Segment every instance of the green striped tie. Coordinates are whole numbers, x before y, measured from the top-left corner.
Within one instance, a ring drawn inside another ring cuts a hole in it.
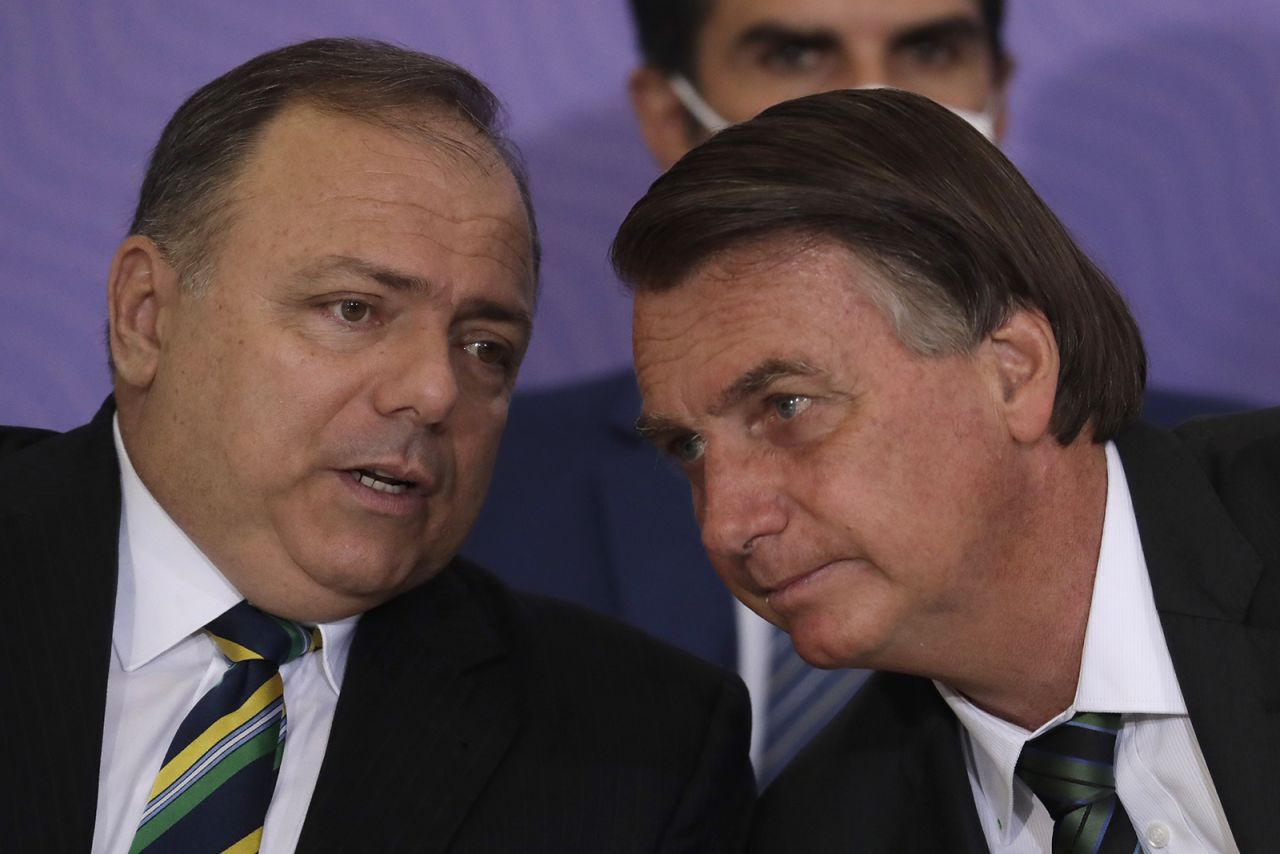
[[[259,850],[262,828],[283,753],[286,728],[282,681],[278,666],[320,646],[319,631],[267,615],[243,601],[207,625],[205,630],[230,663],[218,684],[209,690],[181,723],[162,764],[129,854],[197,854],[202,851],[250,854]]]
[[[1119,714],[1080,713],[1070,720],[1056,726],[1024,745],[1015,772],[1044,804],[1054,821],[1052,852],[1057,854],[1140,854],[1141,850],[1132,824],[1116,794],[1114,766],[1115,742],[1121,723]]]

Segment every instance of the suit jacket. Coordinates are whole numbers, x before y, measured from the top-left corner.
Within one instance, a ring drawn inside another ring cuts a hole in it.
[[[637,435],[634,425],[642,404],[630,370],[597,379],[515,397],[483,513],[462,551],[515,586],[567,599],[623,620],[722,667],[737,668],[736,626],[731,596],[716,579],[702,547],[684,476]],[[1144,416],[1155,423],[1170,427],[1196,415],[1243,409],[1242,403],[1152,390],[1146,397]]]
[[[1194,729],[1233,833],[1242,853],[1274,851],[1274,812],[1280,801],[1280,577],[1280,408],[1260,413],[1194,422],[1173,435],[1140,424],[1117,439],[1163,630]],[[862,692],[765,792],[758,806],[749,850],[756,852],[986,852],[961,750],[958,722],[929,680],[894,674],[876,674]]]
[[[466,561],[458,561],[431,581],[367,613],[358,624],[327,747],[298,848],[300,852],[699,852],[739,850],[754,787],[747,757],[749,710],[740,680],[573,605],[516,593]],[[62,435],[0,430],[0,540],[4,545],[0,587],[9,610],[0,626],[7,650],[0,797],[0,831],[7,851],[88,852],[93,834],[114,606],[120,503],[118,467],[110,433],[110,406],[91,425]]]

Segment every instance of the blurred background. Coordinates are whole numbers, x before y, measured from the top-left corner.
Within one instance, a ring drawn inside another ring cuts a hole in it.
[[[390,40],[458,61],[487,81],[508,106],[509,127],[528,160],[546,252],[542,303],[520,386],[531,389],[605,372],[629,362],[629,302],[607,266],[606,250],[616,225],[656,174],[635,128],[623,87],[636,58],[625,0],[379,0],[359,8],[346,0],[187,0],[183,2],[43,0],[0,7],[0,422],[63,428],[88,420],[109,389],[103,342],[105,276],[111,256],[129,221],[147,154],[168,116],[193,89],[260,51],[321,35],[362,35]],[[1262,405],[1280,403],[1280,54],[1280,6],[1267,0],[1010,0],[1007,42],[1015,60],[1006,151],[1125,294],[1140,321],[1150,353],[1152,383],[1167,389],[1234,398]]]

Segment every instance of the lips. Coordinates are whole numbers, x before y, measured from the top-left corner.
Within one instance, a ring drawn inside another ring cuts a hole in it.
[[[786,607],[807,596],[806,591],[830,575],[843,569],[847,569],[858,562],[850,559],[835,559],[818,564],[814,568],[787,576],[784,580],[761,587],[763,598],[772,605]]]
[[[354,480],[366,487],[383,493],[395,495],[401,494],[418,485],[416,481],[407,479],[397,478],[388,472],[377,469],[354,469],[349,472]]]
[[[782,581],[773,585],[764,587],[763,592],[766,597],[770,597],[776,594],[783,592],[813,575],[821,571],[826,566],[825,564],[814,569],[809,570],[793,575]]]

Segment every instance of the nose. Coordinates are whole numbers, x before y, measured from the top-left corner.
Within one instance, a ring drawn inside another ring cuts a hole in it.
[[[391,345],[380,355],[379,378],[373,393],[374,406],[380,414],[390,417],[403,417],[422,427],[437,427],[445,422],[457,403],[459,395],[457,370],[448,336],[429,336],[433,339],[424,344],[421,340]]]
[[[744,557],[769,537],[780,535],[788,523],[787,501],[778,478],[781,472],[777,464],[758,453],[733,454],[709,447],[704,462],[701,482],[695,489],[695,501],[704,546],[712,557],[735,559]]]
[[[898,82],[892,79],[893,73],[885,51],[878,46],[862,46],[862,49],[854,53],[839,80],[833,82],[838,84],[838,88],[856,89],[875,88],[892,85]]]

